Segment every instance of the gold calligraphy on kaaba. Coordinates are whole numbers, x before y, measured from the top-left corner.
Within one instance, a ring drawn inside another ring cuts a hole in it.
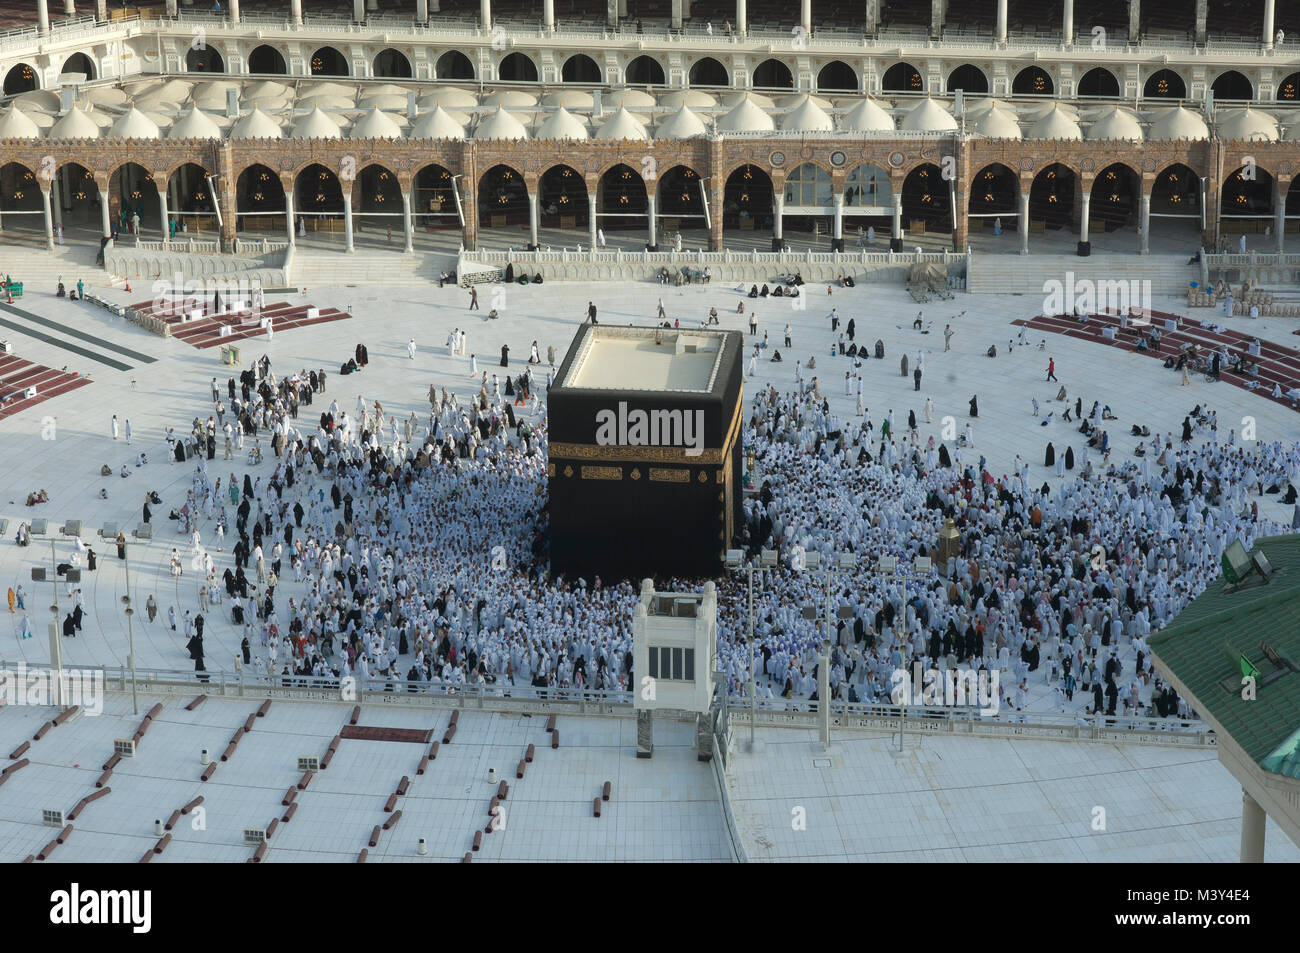
[[[622,480],[622,470],[618,467],[594,466],[581,466],[581,478],[584,480]]]
[[[685,469],[679,469],[659,468],[651,467],[649,470],[649,479],[654,482],[687,483],[690,481],[690,471]]]

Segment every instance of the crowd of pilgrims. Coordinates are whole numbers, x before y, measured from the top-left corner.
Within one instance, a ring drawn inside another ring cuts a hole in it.
[[[849,607],[831,634],[831,694],[844,702],[887,703],[899,668],[1000,668],[1001,708],[1187,716],[1186,705],[1155,676],[1145,641],[1218,575],[1218,555],[1229,542],[1284,532],[1283,524],[1260,519],[1251,495],[1288,483],[1300,455],[1279,444],[1240,445],[1165,438],[1160,457],[1086,473],[1053,489],[1034,479],[1026,462],[999,478],[961,460],[961,449],[920,443],[913,417],[900,433],[891,419],[840,421],[816,390],[782,394],[770,387],[755,394],[744,438],[762,489],[745,500],[747,549],[780,548],[782,568],[760,574],[754,589],[757,691],[765,707],[815,703],[826,594],[822,574],[794,571],[798,551],[856,552],[859,570],[834,579],[833,605]],[[546,420],[529,368],[504,384],[484,373],[477,395],[466,401],[430,386],[428,417],[390,415],[358,396],[352,417],[334,399],[311,426],[299,426],[296,409],[324,392],[325,374],[305,371],[277,380],[266,357],[241,376],[237,434],[250,424],[273,434],[267,464],[223,480],[200,454],[185,505],[174,513],[202,576],[200,606],[231,619],[244,665],[284,678],[358,678],[370,688],[455,692],[486,685],[512,689],[626,691],[633,682],[630,620],[639,585],[549,577],[546,559]],[[746,577],[739,573],[720,580],[719,662],[735,695],[747,693],[749,657]],[[962,537],[951,575],[899,584],[870,569],[883,554],[908,562],[935,549],[944,518],[952,518]],[[703,580],[655,580],[661,590],[697,589]],[[233,564],[219,570],[233,513]],[[818,606],[818,619],[804,618],[806,605]]]

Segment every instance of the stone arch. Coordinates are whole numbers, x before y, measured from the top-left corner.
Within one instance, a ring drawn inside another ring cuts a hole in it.
[[[1081,97],[1117,97],[1121,94],[1119,80],[1113,72],[1103,67],[1095,67],[1082,75],[1077,86],[1076,94]]]
[[[1013,95],[1053,95],[1055,91],[1055,83],[1051,75],[1042,67],[1035,65],[1031,65],[1020,70],[1013,79],[1012,88]]]
[[[1217,76],[1211,85],[1215,100],[1252,100],[1254,96],[1254,85],[1243,73],[1237,70],[1226,70]]]
[[[920,93],[925,92],[925,85],[924,78],[920,71],[908,62],[898,62],[888,68],[881,78],[881,90],[885,92],[897,92]]]
[[[634,85],[645,86],[661,86],[666,84],[665,70],[659,61],[648,55],[639,55],[629,62],[625,70],[625,83],[630,86]]]
[[[247,71],[251,74],[276,75],[287,75],[288,71],[287,64],[282,53],[274,47],[268,44],[263,44],[253,49],[249,54],[247,62]]]
[[[1075,206],[1075,193],[1080,180],[1079,174],[1065,163],[1053,162],[1037,171],[1030,185],[1030,203],[1029,214],[1031,223],[1043,221],[1047,229],[1071,228],[1076,219]]]
[[[1173,70],[1167,68],[1163,68],[1153,72],[1147,79],[1144,85],[1143,96],[1147,98],[1158,98],[1181,99],[1185,98],[1187,93],[1186,83],[1182,76]]]
[[[941,169],[932,162],[922,162],[913,167],[905,177],[902,189],[902,209],[905,223],[921,219],[925,221],[926,231],[951,232],[953,228],[950,198],[950,183],[943,177]]]
[[[492,226],[494,216],[502,216],[506,226],[527,225],[529,221],[529,210],[528,191],[525,178],[519,170],[504,164],[496,164],[484,172],[480,178],[476,192],[479,223],[482,228]],[[585,201],[583,210],[585,215]]]
[[[703,180],[699,172],[690,165],[673,165],[667,172],[661,174],[657,185],[658,201],[658,213],[661,219],[668,220],[664,222],[665,235],[672,230],[704,226],[703,202],[701,197],[700,184]],[[670,229],[671,224],[676,228]]]
[[[1021,188],[1019,177],[1013,169],[1001,162],[993,162],[981,168],[972,177],[968,201],[968,216],[1017,216],[1019,212],[1018,200]]]
[[[751,75],[751,85],[758,89],[767,89],[792,90],[794,86],[793,74],[788,66],[783,62],[775,58],[769,58],[758,64],[754,69]]]
[[[93,61],[85,52],[76,52],[66,58],[60,70],[60,75],[71,73],[80,73],[86,75],[88,82],[97,79],[97,72]]]
[[[1090,198],[1089,213],[1091,221],[1102,223],[1106,233],[1140,225],[1140,201],[1143,193],[1141,173],[1125,162],[1116,162],[1105,167],[1096,174],[1090,186]]]
[[[824,65],[819,71],[817,78],[817,90],[832,92],[858,92],[860,79],[857,71],[850,65],[840,60],[834,60]]]
[[[497,69],[497,76],[498,80],[510,82],[537,82],[539,77],[537,66],[531,58],[520,52],[516,51],[508,54],[500,60]]]
[[[28,63],[18,63],[5,74],[3,85],[3,94],[7,96],[36,90],[40,88],[39,72]]]
[[[221,74],[226,72],[224,58],[218,48],[211,43],[206,43],[200,48],[190,48],[186,55],[186,71]]]
[[[729,227],[745,230],[771,230],[770,224],[774,209],[774,187],[772,177],[758,165],[751,163],[737,163],[727,174],[724,187],[723,210],[724,228]]]
[[[350,76],[350,69],[348,60],[338,49],[332,46],[322,46],[313,53],[310,61],[309,68],[310,75],[314,77],[323,76]]]
[[[783,195],[786,206],[805,206],[828,207],[832,205],[834,190],[831,170],[817,160],[808,160],[789,170],[785,177],[783,185]]]
[[[1278,85],[1276,95],[1277,101],[1290,102],[1300,101],[1300,71],[1289,75]]]
[[[607,231],[638,231],[647,230],[649,209],[647,186],[639,171],[628,164],[620,162],[603,171],[597,181],[597,202],[598,226]]]
[[[578,53],[568,57],[564,62],[561,71],[561,81],[567,83],[597,84],[601,82],[601,74],[600,67],[591,56],[582,53]]]
[[[109,170],[109,182],[110,208],[116,206],[119,210],[117,224],[123,235],[129,234],[133,214],[139,214],[142,230],[161,229],[158,192],[153,173],[135,161],[122,161]]]
[[[18,161],[8,161],[0,165],[0,214],[6,231],[23,233],[33,236],[44,236],[43,198],[39,180],[34,169]]]
[[[267,236],[274,236],[277,241],[286,234],[285,214],[287,206],[287,198],[282,180],[274,170],[264,164],[252,163],[242,169],[237,176],[235,194],[237,232],[254,232]]]
[[[718,60],[712,57],[702,57],[692,64],[689,73],[689,86],[724,87],[730,85],[728,73],[724,65]]]
[[[410,60],[407,55],[400,51],[392,48],[387,48],[377,53],[373,61],[372,74],[377,78],[411,78],[413,74]]]
[[[972,64],[966,63],[957,67],[949,74],[946,89],[950,92],[961,88],[965,94],[987,94],[990,88],[988,78],[984,72]]]
[[[472,61],[461,50],[449,50],[439,56],[435,65],[435,77],[439,80],[475,80],[475,70]]]
[[[297,172],[294,178],[294,216],[303,219],[306,229],[316,231],[328,230],[342,232],[341,220],[344,212],[343,185],[333,170],[318,162],[312,162]]]
[[[848,172],[844,183],[845,209],[866,207],[889,208],[892,203],[893,186],[889,172],[880,164],[869,162],[862,162]]]
[[[417,170],[412,181],[412,210],[417,224],[427,228],[434,228],[452,225],[458,226],[456,198],[452,170],[440,164],[426,164]]]
[[[1276,190],[1273,175],[1262,167],[1242,165],[1225,175],[1220,191],[1220,218],[1225,219],[1237,219],[1243,224],[1231,230],[1235,233],[1245,229],[1254,230],[1255,226],[1247,224],[1250,216],[1271,216],[1275,208]]]

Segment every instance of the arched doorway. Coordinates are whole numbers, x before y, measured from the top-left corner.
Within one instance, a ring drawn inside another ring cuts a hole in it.
[[[506,82],[535,82],[539,79],[536,64],[529,58],[520,52],[512,52],[503,58],[499,63],[497,73],[499,80]]]
[[[248,58],[248,72],[257,75],[287,75],[287,64],[281,52],[272,46],[263,44],[251,51]]]
[[[1220,235],[1226,242],[1229,251],[1237,251],[1238,236],[1245,235],[1249,245],[1256,236],[1271,228],[1274,211],[1275,184],[1271,174],[1259,166],[1239,167],[1226,177],[1221,189],[1220,220]]]
[[[1003,235],[1015,236],[1018,228],[1020,180],[1015,172],[1007,166],[1000,163],[993,163],[979,170],[972,179],[968,202],[968,231],[969,235],[986,234],[995,240],[993,248],[1005,243],[1007,250],[1019,250],[1018,244],[1011,239],[1004,242],[999,241]]]
[[[1140,201],[1142,193],[1140,175],[1124,163],[1115,163],[1101,170],[1094,179],[1091,187],[1089,211],[1089,239],[1094,245],[1105,235],[1120,233],[1137,236],[1140,228]]]
[[[44,210],[42,193],[35,172],[26,166],[15,162],[9,162],[0,167],[0,224],[8,237],[25,242],[44,242]]]
[[[1285,213],[1285,234],[1289,236],[1300,230],[1300,177],[1292,179],[1287,191]]]
[[[947,90],[951,92],[959,89],[966,93],[973,94],[986,94],[989,90],[988,79],[980,69],[971,64],[963,64],[952,71],[948,77]]]
[[[1244,74],[1235,70],[1229,70],[1219,75],[1214,81],[1211,87],[1215,100],[1221,101],[1226,100],[1252,100],[1254,96],[1253,84]]]
[[[583,244],[589,231],[590,213],[587,185],[582,175],[569,165],[554,165],[543,173],[538,184],[540,227],[560,233],[559,238],[562,243],[572,240]]]
[[[731,172],[725,184],[722,214],[724,231],[730,230],[732,234],[726,241],[730,244],[761,246],[768,244],[767,239],[775,237],[774,206],[774,193],[771,177],[756,165],[742,165]],[[711,209],[711,214],[717,214],[717,209]]]
[[[68,162],[58,166],[52,187],[51,206],[55,224],[62,222],[66,233],[84,228],[97,238],[103,235],[101,198],[93,175],[86,167],[74,162]],[[111,229],[122,224],[116,212],[120,204],[117,194],[110,188]],[[43,202],[40,216],[30,216],[32,227],[43,235]],[[39,176],[29,180],[24,172],[22,177],[24,200],[27,196],[26,185],[39,185]],[[153,206],[156,210],[156,192],[150,183],[146,183],[153,194]],[[12,202],[14,192],[9,191],[6,197]],[[41,198],[38,188],[36,198],[40,204]],[[121,229],[126,234],[130,229]],[[149,237],[161,237],[157,234]]]
[[[267,166],[255,163],[243,170],[238,177],[236,188],[237,232],[249,238],[268,238],[275,241],[284,240],[287,233],[287,224],[285,220],[286,198],[279,175]]]
[[[568,58],[563,64],[561,78],[564,83],[574,83],[595,84],[601,82],[601,76],[599,67],[593,58],[584,54],[576,54]]]
[[[354,244],[368,244],[373,246],[400,249],[405,247],[403,207],[401,190],[395,172],[375,162],[361,169],[352,187],[354,232]]]
[[[1277,89],[1277,97],[1278,101],[1293,102],[1300,100],[1300,73],[1293,73],[1286,77],[1279,85]]]
[[[127,162],[117,167],[110,175],[110,210],[114,215],[113,224],[123,236],[133,234],[144,236],[156,241],[161,238],[160,212],[157,187],[150,172],[134,162]],[[136,215],[139,221],[139,231],[134,230]]]
[[[443,230],[460,230],[461,224],[457,209],[456,195],[451,171],[440,165],[435,164],[422,167],[416,174],[413,183],[412,207],[417,234],[421,228],[426,231]]]
[[[302,223],[298,225],[300,238],[308,238],[318,243],[335,244],[345,244],[345,230],[343,192],[342,185],[334,171],[321,164],[310,164],[295,176],[294,193],[295,218]]]
[[[398,50],[387,48],[376,55],[373,66],[373,73],[375,77],[384,78],[411,78],[413,74],[411,65],[407,56]]]
[[[864,163],[849,171],[845,181],[844,194],[844,231],[846,236],[853,232],[859,232],[854,241],[858,247],[868,247],[870,236],[867,230],[875,229],[875,240],[888,239],[892,223],[892,182],[886,170],[871,163]]]
[[[187,72],[224,73],[225,67],[224,60],[217,48],[209,43],[197,48],[190,47],[186,55],[186,68]]]
[[[1150,209],[1152,237],[1159,235],[1163,240],[1171,239],[1193,242],[1199,247],[1204,224],[1200,177],[1188,166],[1179,163],[1171,165],[1160,172],[1152,183]]]
[[[7,96],[37,90],[39,85],[37,72],[33,67],[25,63],[20,63],[11,68],[6,74],[3,85],[3,94]]]
[[[1101,67],[1096,67],[1086,73],[1080,78],[1077,93],[1081,97],[1118,97],[1120,88],[1118,80],[1113,72]]]
[[[473,65],[469,58],[459,50],[452,50],[441,55],[436,62],[435,69],[436,78],[440,80],[472,80],[475,76]]]
[[[727,71],[721,62],[711,57],[704,57],[694,63],[689,71],[689,84],[693,87],[721,87],[729,85],[729,79]]]
[[[1054,91],[1054,83],[1049,73],[1041,67],[1035,66],[1029,66],[1019,71],[1013,80],[1012,91],[1014,95],[1052,95]]]
[[[522,175],[516,170],[506,165],[497,165],[486,171],[480,179],[477,193],[480,234],[480,245],[487,239],[489,245],[510,246],[518,243],[529,227],[529,204],[527,191]],[[585,217],[586,211],[585,199],[580,203]]]
[[[349,76],[348,62],[341,52],[329,45],[316,50],[311,59],[310,70],[312,76]]]
[[[768,59],[759,64],[754,70],[752,77],[752,85],[758,89],[775,89],[788,91],[793,88],[794,83],[792,74],[788,66],[776,59]]]
[[[73,74],[84,74],[89,82],[97,78],[93,61],[85,53],[77,52],[68,57],[65,61],[60,71],[60,75]]]
[[[600,178],[597,185],[597,196],[598,226],[609,236],[608,240],[613,243],[615,234],[625,233],[630,240],[625,243],[628,247],[644,247],[648,233],[648,216],[649,206],[646,185],[639,172],[625,164],[619,164],[606,171]]]
[[[672,242],[676,233],[681,232],[685,243],[688,235],[696,242],[707,244],[707,229],[705,219],[700,176],[693,168],[679,165],[673,167],[660,177],[658,185],[658,233],[661,246]]]
[[[822,67],[818,74],[817,81],[817,91],[822,92],[857,92],[859,88],[859,80],[857,72],[850,66],[842,61],[835,60]]]
[[[219,230],[213,199],[204,168],[194,163],[186,163],[174,171],[168,179],[168,211],[172,226],[177,236],[183,233],[196,238],[201,236],[208,237]]]
[[[832,180],[829,172],[814,163],[804,163],[788,171],[783,187],[783,229],[787,238],[790,232],[801,233],[798,240],[820,245],[819,239],[833,237],[833,215]]]
[[[952,234],[953,228],[949,181],[945,180],[939,167],[931,163],[925,163],[912,170],[905,178],[902,189],[902,210],[906,244],[914,241],[924,222],[924,233]]]
[[[1033,234],[1059,230],[1072,231],[1076,220],[1076,195],[1078,188],[1078,179],[1072,169],[1060,163],[1054,163],[1044,168],[1035,176],[1031,185],[1029,209],[1031,243]]]
[[[1166,68],[1158,70],[1149,77],[1145,83],[1143,95],[1147,98],[1158,98],[1181,99],[1186,97],[1186,84],[1180,75],[1172,70]]]
[[[881,89],[886,92],[899,92],[920,93],[925,91],[922,77],[919,71],[909,63],[901,62],[890,67],[884,74],[881,80]]]
[[[665,85],[665,73],[661,64],[650,56],[642,55],[633,59],[628,65],[625,71],[625,81],[627,85],[660,86]]]

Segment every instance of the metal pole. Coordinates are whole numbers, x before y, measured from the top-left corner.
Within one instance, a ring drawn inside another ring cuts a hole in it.
[[[129,659],[131,671],[133,707],[133,713],[138,714],[137,682],[133,635],[133,616],[134,612],[131,602],[129,579],[129,546],[124,543],[123,547],[126,581],[126,592],[129,644]]]
[[[913,688],[907,680],[906,668],[904,671],[904,693],[903,702],[900,708],[900,754],[904,750],[905,715],[908,697]],[[905,631],[906,612],[905,585],[900,579],[900,585],[903,597],[901,615],[902,627]],[[905,667],[907,663],[905,654],[900,651],[900,656]],[[905,645],[904,639],[899,638],[900,644]]]
[[[748,633],[750,657],[749,666],[750,737],[750,747],[752,752],[755,741],[755,732],[756,710],[755,693],[754,620],[753,597],[753,568],[751,565],[748,569],[748,590],[749,613]]]

